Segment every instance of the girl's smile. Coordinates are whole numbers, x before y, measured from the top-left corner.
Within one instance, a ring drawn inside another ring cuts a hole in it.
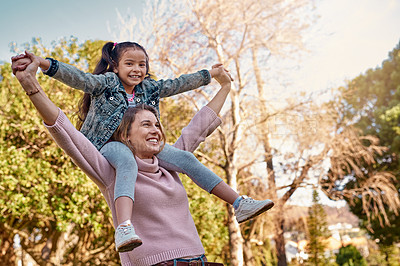
[[[140,50],[132,48],[128,48],[121,56],[117,66],[114,69],[114,71],[118,76],[127,93],[132,94],[134,87],[143,81],[145,77],[147,72],[146,61],[146,56],[144,52]]]

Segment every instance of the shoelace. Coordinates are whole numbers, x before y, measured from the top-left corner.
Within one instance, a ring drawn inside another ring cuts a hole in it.
[[[122,233],[125,234],[125,235],[130,233],[132,230],[133,229],[129,226],[121,226],[117,229]]]
[[[257,201],[249,197],[244,199],[242,199],[250,203],[253,202]]]

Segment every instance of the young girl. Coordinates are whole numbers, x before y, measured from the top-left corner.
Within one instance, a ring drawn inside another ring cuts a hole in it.
[[[107,159],[116,171],[116,178],[114,199],[118,226],[115,233],[116,250],[120,252],[129,251],[142,244],[141,239],[137,236],[130,220],[134,201],[134,190],[138,170],[136,162],[130,149],[120,142],[110,141],[112,135],[118,127],[127,108],[140,104],[145,104],[153,106],[159,111],[159,98],[167,97],[198,88],[209,83],[212,77],[218,79],[225,69],[220,65],[216,65],[210,71],[202,70],[192,74],[183,75],[176,79],[155,81],[149,77],[149,58],[144,48],[138,44],[133,42],[114,43],[108,42],[103,46],[101,59],[98,63],[93,74],[83,72],[73,66],[48,58],[39,58],[40,66],[44,73],[74,88],[85,91],[80,108],[80,114],[81,124],[77,127]],[[234,206],[237,222],[243,222],[271,208],[274,204],[271,200],[257,201],[245,196],[240,196],[216,175],[198,161],[192,153],[180,150],[166,144],[164,148],[157,156],[161,164],[169,170],[182,172],[189,176],[195,183],[208,192],[213,194]],[[13,67],[13,71],[22,70],[32,61],[28,58],[35,55],[29,54],[29,56],[22,55],[13,58]],[[153,140],[150,136],[143,145],[151,145]],[[19,64],[14,64],[18,60]]]

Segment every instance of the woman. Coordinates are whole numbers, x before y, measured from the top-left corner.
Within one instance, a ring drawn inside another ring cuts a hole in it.
[[[132,110],[127,116],[115,137],[118,140],[124,141],[133,149],[140,164],[137,188],[137,193],[144,205],[139,205],[134,208],[132,219],[138,223],[137,232],[145,240],[143,245],[130,252],[120,253],[122,265],[197,265],[223,265],[218,263],[205,262],[204,251],[188,208],[188,198],[177,173],[160,168],[154,155],[158,153],[163,139],[162,131],[156,114],[148,106],[142,109]],[[34,60],[25,70],[15,72],[20,83],[43,119],[46,126],[57,143],[90,178],[96,183],[103,194],[112,212],[113,219],[115,222],[115,207],[113,199],[114,192],[115,172],[111,165],[98,151],[70,122],[63,112],[44,93],[36,79],[36,74],[39,64],[38,60]],[[230,90],[230,77],[226,75],[220,79],[221,89],[211,101],[197,113],[188,126],[182,131],[182,135],[174,145],[175,147],[192,152],[221,122],[217,116]],[[136,134],[135,141],[131,142],[130,134]],[[141,219],[147,222],[142,224]]]

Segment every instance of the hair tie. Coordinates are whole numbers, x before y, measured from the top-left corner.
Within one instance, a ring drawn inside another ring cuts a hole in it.
[[[119,43],[116,42],[115,41],[113,47],[114,47]]]

